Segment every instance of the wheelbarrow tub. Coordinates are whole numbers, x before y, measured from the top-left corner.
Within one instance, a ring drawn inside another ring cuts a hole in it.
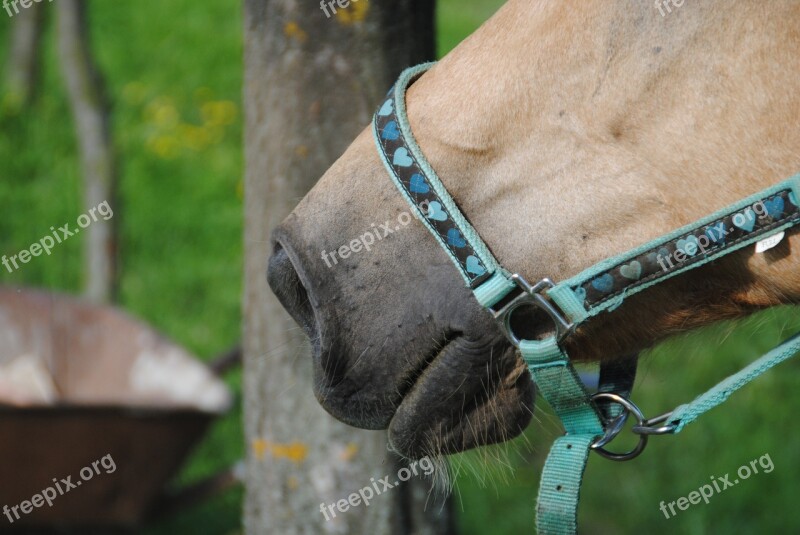
[[[135,409],[117,407],[61,406],[48,408],[0,408],[0,470],[0,503],[12,507],[54,485],[53,478],[66,490],[60,480],[71,476],[71,482],[77,486],[56,497],[51,508],[46,503],[27,515],[22,515],[11,524],[5,516],[0,517],[1,533],[8,527],[53,526],[135,526],[147,517],[162,496],[167,481],[174,475],[193,446],[202,437],[214,416],[196,411],[182,410]],[[113,461],[114,469],[111,473],[100,463],[87,481],[81,479],[80,470],[108,455]]]
[[[137,525],[159,506],[168,482],[215,417],[229,409],[232,397],[223,383],[192,355],[117,309],[86,303],[70,297],[35,291],[0,288],[0,506],[14,507],[69,476],[76,487],[54,498],[52,507],[46,503],[17,520],[12,512],[13,523],[0,511],[0,532],[16,528],[35,527],[64,528],[80,526],[120,527]],[[81,470],[109,455],[116,468],[111,472],[100,463],[89,480],[81,479]]]

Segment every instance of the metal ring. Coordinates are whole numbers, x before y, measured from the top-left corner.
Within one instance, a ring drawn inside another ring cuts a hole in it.
[[[594,449],[601,448],[610,443],[622,431],[630,413],[625,411],[612,420],[605,428],[605,434],[591,445]]]
[[[643,436],[647,436],[662,435],[671,434],[675,432],[676,426],[672,424],[667,425],[656,428],[648,426],[641,426],[637,425],[632,427],[632,432],[638,435]]]
[[[637,420],[637,427],[644,427],[646,422],[643,414],[639,408],[632,402],[626,398],[617,394],[606,392],[598,392],[591,397],[592,401],[603,399],[619,404],[625,409],[624,416],[622,423],[619,422],[621,415],[614,419],[606,428],[606,433],[589,447],[605,458],[616,461],[625,461],[633,459],[642,453],[647,445],[648,439],[648,434],[640,434],[639,442],[631,451],[624,453],[615,453],[607,450],[603,447],[611,442],[620,432],[624,423],[628,416],[632,414]]]
[[[656,417],[646,420],[643,425],[637,425],[632,428],[632,432],[641,435],[661,435],[674,433],[677,424],[671,423],[658,427],[653,427],[657,424],[660,424],[668,420],[673,412],[669,412]]]
[[[514,332],[510,322],[514,311],[524,306],[532,306],[540,308],[534,296],[530,294],[522,294],[504,310],[500,318],[501,324],[505,333],[513,345],[518,348],[522,340]]]
[[[550,280],[545,278],[532,286],[522,277],[518,274],[512,274],[511,279],[523,292],[499,310],[489,309],[493,315],[501,330],[515,347],[519,348],[523,340],[515,334],[511,325],[511,319],[514,311],[526,305],[535,307],[548,315],[553,323],[556,340],[561,340],[575,328],[574,324],[568,321],[552,303],[542,295],[542,292],[554,287],[556,285]]]

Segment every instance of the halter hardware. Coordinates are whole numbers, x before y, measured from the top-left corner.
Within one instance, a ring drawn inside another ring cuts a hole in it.
[[[612,392],[596,392],[590,399],[595,402],[602,400],[618,404],[624,411],[611,420],[604,421],[605,434],[589,447],[605,458],[616,461],[626,461],[634,459],[643,452],[647,444],[649,436],[671,434],[675,432],[676,424],[670,424],[654,427],[667,421],[673,413],[672,411],[650,419],[645,419],[641,410],[635,403],[628,398]],[[621,432],[630,415],[634,416],[638,422],[631,429],[632,433],[639,436],[639,441],[636,447],[627,453],[614,453],[606,450],[605,446],[614,440]]]
[[[590,396],[562,346],[563,339],[579,325],[598,314],[615,310],[626,298],[649,287],[800,224],[800,174],[616,257],[609,258],[558,284],[546,278],[532,286],[517,274],[511,275],[501,267],[477,232],[468,222],[429,163],[412,134],[405,107],[405,90],[434,64],[429,63],[405,70],[373,118],[373,134],[382,162],[394,184],[455,265],[480,305],[488,310],[506,337],[519,351],[542,397],[550,404],[566,431],[553,444],[542,471],[537,504],[536,524],[539,534],[574,534],[577,530],[577,509],[580,487],[590,450],[612,460],[632,460],[644,450],[650,435],[676,434],[707,411],[721,404],[734,392],[768,370],[800,352],[800,334],[795,335],[694,400],[656,418],[645,419],[641,410],[628,399],[635,375],[635,358],[601,364],[599,392]],[[511,325],[512,312],[527,304],[545,312],[555,324],[555,334],[536,340],[519,339]],[[637,420],[631,431],[640,436],[637,446],[627,453],[612,453],[604,448],[619,435],[631,414]]]
[[[642,424],[638,424],[632,428],[632,432],[641,435],[662,435],[675,433],[676,425],[671,423],[663,426],[655,427],[657,425],[668,421],[674,411],[670,411],[657,417],[647,420]]]
[[[519,348],[522,339],[516,336],[511,325],[511,319],[515,310],[527,305],[532,305],[546,313],[552,319],[555,329],[555,336],[560,341],[574,330],[575,325],[564,317],[562,313],[543,295],[543,292],[556,286],[550,279],[545,278],[532,286],[519,274],[514,274],[509,278],[523,291],[498,310],[488,306],[488,311],[492,314],[500,329],[514,346]]]
[[[648,434],[639,434],[639,441],[633,449],[625,453],[616,453],[606,450],[605,446],[614,440],[622,430],[629,416],[633,415],[637,421],[637,427],[646,425],[646,421],[641,410],[631,401],[627,398],[611,392],[598,392],[591,397],[592,401],[604,400],[615,403],[623,408],[623,412],[610,421],[605,423],[605,434],[592,444],[590,448],[603,457],[615,461],[626,461],[634,459],[643,452],[648,442]]]

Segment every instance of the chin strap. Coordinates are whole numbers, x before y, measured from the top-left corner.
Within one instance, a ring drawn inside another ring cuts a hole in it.
[[[543,398],[551,405],[564,426],[565,435],[554,442],[541,475],[536,523],[539,534],[571,534],[577,531],[577,509],[580,488],[588,456],[591,449],[612,460],[630,460],[642,452],[650,435],[675,434],[708,410],[722,403],[734,392],[769,369],[800,351],[800,335],[790,338],[752,364],[692,401],[662,416],[647,420],[629,397],[636,371],[636,356],[601,365],[599,392],[590,396],[560,343],[581,324],[598,313],[614,311],[630,295],[752,244],[778,243],[786,230],[800,223],[800,174],[700,220],[625,253],[603,261],[568,280],[556,284],[546,279],[532,286],[521,277],[503,269],[459,209],[421,151],[412,134],[405,108],[405,92],[412,82],[434,64],[427,64],[405,70],[374,117],[373,134],[382,161],[395,185],[422,222],[446,252],[480,304],[490,312],[511,343],[518,348]],[[556,333],[541,340],[518,339],[511,326],[511,317],[516,309],[528,306],[542,310],[552,319]],[[628,453],[611,453],[604,448],[619,434],[631,414],[637,419],[632,431],[639,436],[639,444]]]

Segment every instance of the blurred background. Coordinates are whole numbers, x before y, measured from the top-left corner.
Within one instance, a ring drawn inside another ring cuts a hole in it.
[[[117,187],[113,188],[117,248],[114,289],[108,299],[206,362],[236,347],[242,335],[241,301],[243,290],[243,26],[240,2],[140,0],[136,2],[89,2],[87,14],[93,60],[101,74],[111,111],[110,133]],[[800,472],[800,434],[794,428],[794,412],[800,405],[796,361],[789,360],[676,437],[654,437],[643,457],[622,465],[592,456],[582,492],[581,523],[584,533],[620,533],[644,530],[655,533],[707,533],[784,532],[800,530],[800,516],[794,509],[800,487],[794,476]],[[55,28],[56,3],[39,5],[43,19],[36,81],[29,96],[5,79],[0,108],[0,254],[12,255],[41,239],[53,227],[73,221],[86,210],[81,153]],[[658,414],[691,399],[800,328],[794,309],[765,312],[744,322],[724,324],[667,343],[644,355],[633,397],[648,416]],[[556,420],[538,405],[535,423],[514,443],[460,455],[450,461],[456,476],[454,502],[460,534],[533,532],[534,505],[540,468],[551,441],[560,431]],[[242,373],[235,367],[223,375],[233,397],[233,407],[214,422],[168,487],[174,490],[227,469],[247,455],[242,422]],[[75,294],[85,291],[84,234],[69,239],[47,256],[36,257],[13,273],[0,267],[0,284],[13,288],[30,287]],[[233,484],[202,501],[143,527],[141,533],[240,533],[244,491]],[[439,0],[437,4],[437,50],[443,56],[489,17],[503,3],[498,0]],[[668,520],[659,509],[660,501],[672,501],[766,453],[774,463],[774,472],[757,475]],[[17,18],[0,11],[0,41],[9,71],[12,35]],[[0,441],[19,441],[25,437],[3,436]]]

